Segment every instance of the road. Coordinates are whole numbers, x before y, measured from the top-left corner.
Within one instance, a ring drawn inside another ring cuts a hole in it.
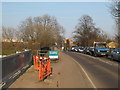
[[[106,59],[102,57],[96,57],[88,55],[82,54],[83,53],[71,52],[65,52],[66,54],[70,56],[79,63],[80,66],[85,74],[88,78],[89,82],[92,84],[93,88],[117,88],[119,87],[120,89],[120,81],[119,83],[120,78],[117,76],[120,75],[120,71],[118,62],[114,62],[108,59]]]

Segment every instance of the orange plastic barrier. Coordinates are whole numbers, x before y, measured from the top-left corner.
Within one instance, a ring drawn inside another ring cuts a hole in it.
[[[37,71],[38,70],[39,75],[38,73],[38,79],[41,80],[42,80],[46,77],[52,73],[51,68],[50,62],[50,58],[38,56],[33,56],[34,62],[34,67]]]

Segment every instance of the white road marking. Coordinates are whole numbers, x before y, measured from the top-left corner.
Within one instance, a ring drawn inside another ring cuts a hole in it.
[[[96,90],[97,90],[96,86],[95,85],[92,80],[91,80],[89,76],[85,70],[80,63],[78,63],[73,57],[73,60],[77,63],[84,73],[88,79],[89,81],[95,89]],[[110,65],[119,65],[110,61],[103,61],[101,58],[89,56],[84,54],[82,54],[82,55],[90,57],[94,59],[96,59],[102,62],[106,63]]]
[[[77,61],[73,59],[79,66],[82,70],[92,85],[94,89],[95,87],[95,90],[97,90],[96,86],[95,85],[88,75],[85,70],[81,65],[81,64],[77,62]]]

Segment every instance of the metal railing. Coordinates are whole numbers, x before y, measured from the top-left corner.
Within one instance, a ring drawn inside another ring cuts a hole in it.
[[[15,74],[19,72],[16,71],[19,71],[24,67],[27,65],[29,65],[32,61],[32,51],[26,51],[19,53],[4,57],[2,57],[2,60],[1,58],[0,63],[3,63],[1,64],[0,65],[3,65],[1,66],[2,68],[2,72],[1,71],[0,73],[2,73],[2,78],[1,76],[0,78],[0,81],[3,81],[1,82],[0,83],[5,82]]]
[[[34,55],[45,57],[49,57],[49,50],[33,50],[32,53]]]

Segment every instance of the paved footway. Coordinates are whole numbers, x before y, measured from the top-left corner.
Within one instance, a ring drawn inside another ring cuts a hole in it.
[[[59,62],[55,63],[53,63],[51,64],[53,68],[53,72],[52,76],[49,77],[43,81],[38,81],[38,73],[34,68],[32,65],[22,76],[21,76],[8,88],[93,88],[93,87],[84,73],[82,69],[81,69],[79,64],[75,62],[76,61],[69,56],[61,52],[60,53],[60,58]]]

